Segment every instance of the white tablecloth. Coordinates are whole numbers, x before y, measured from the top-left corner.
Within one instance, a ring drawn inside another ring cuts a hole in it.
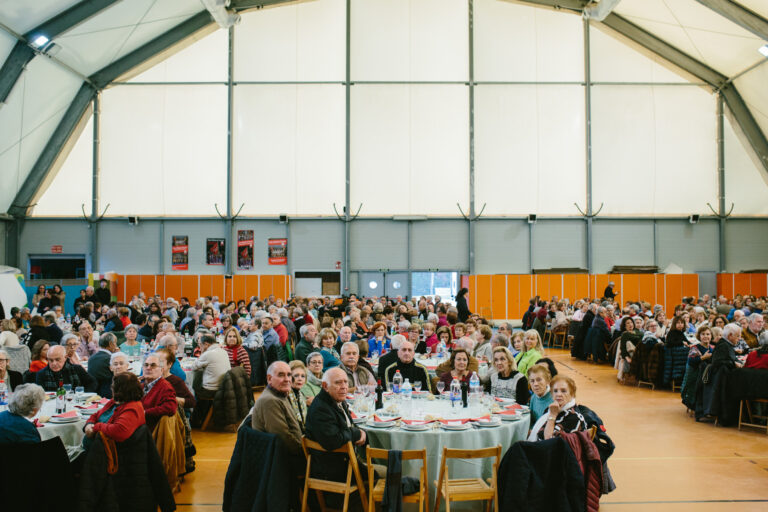
[[[83,429],[86,422],[84,419],[80,419],[76,422],[59,424],[48,422],[38,429],[42,441],[56,437],[60,437],[68,452],[71,461],[82,451],[81,444],[84,436]],[[43,403],[41,409],[36,418],[43,416],[53,416],[55,413],[55,399],[50,399]],[[73,410],[73,402],[68,402],[67,412]]]
[[[430,497],[430,507],[434,504],[435,494],[435,485],[439,472],[443,447],[462,449],[476,449],[501,445],[502,449],[502,457],[513,443],[525,439],[528,431],[530,416],[526,414],[514,421],[502,421],[501,426],[489,428],[473,427],[469,430],[459,431],[448,431],[431,424],[428,431],[408,431],[397,427],[389,429],[380,429],[363,424],[359,426],[366,430],[370,445],[377,448],[407,450],[426,448]],[[422,414],[438,415],[446,420],[470,418],[482,416],[488,412],[480,407],[460,408],[452,408],[448,400],[414,400],[408,413],[408,407],[400,408],[407,420]],[[492,470],[491,459],[462,460],[458,459],[449,463],[448,468],[451,478],[470,478],[475,477],[490,478]],[[403,462],[403,475],[418,478],[421,462]],[[466,502],[451,504],[451,510],[480,510],[479,502]]]

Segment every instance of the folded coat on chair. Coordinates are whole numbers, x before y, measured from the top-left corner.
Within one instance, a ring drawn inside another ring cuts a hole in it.
[[[184,423],[180,415],[179,410],[174,416],[161,416],[152,434],[154,440],[164,468],[169,485],[172,490],[176,489],[180,483],[182,475],[186,472],[185,467],[186,460],[185,453],[185,436]]]

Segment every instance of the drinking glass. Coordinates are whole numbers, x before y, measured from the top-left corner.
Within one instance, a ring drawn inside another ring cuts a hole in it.
[[[414,388],[416,392],[420,392],[422,387],[422,385],[421,381],[415,381],[414,384]]]
[[[387,388],[387,392],[392,393],[392,389],[393,387],[391,382],[387,382],[386,386]]]
[[[426,348],[426,354],[427,358],[429,358],[432,350],[432,348],[428,346]]]
[[[442,394],[445,388],[445,383],[441,381],[438,381],[436,386],[439,393]]]
[[[75,388],[75,398],[76,402],[80,403],[83,401],[84,387],[80,386],[79,386]]]

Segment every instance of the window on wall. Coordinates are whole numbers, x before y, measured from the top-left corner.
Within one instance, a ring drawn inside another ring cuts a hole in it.
[[[458,272],[411,272],[411,293],[412,297],[428,296],[433,298],[440,295],[442,302],[454,303],[456,295],[458,291]]]

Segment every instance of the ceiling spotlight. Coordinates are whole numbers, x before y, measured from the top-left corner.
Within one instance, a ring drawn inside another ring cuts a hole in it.
[[[768,44],[761,46],[758,50],[760,54],[761,54],[765,57],[768,57]]]
[[[33,45],[39,48],[43,46],[49,42],[49,38],[43,35],[39,35],[33,39],[32,42]]]

